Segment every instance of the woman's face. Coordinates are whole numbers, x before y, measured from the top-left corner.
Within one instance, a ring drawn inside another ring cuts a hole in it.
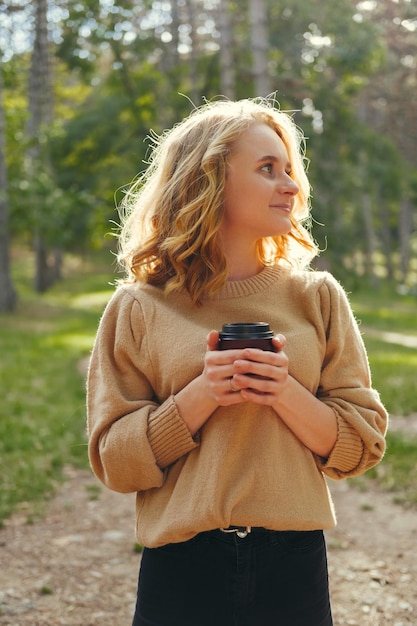
[[[291,229],[290,218],[294,203],[294,197],[299,191],[298,187],[291,177],[291,165],[285,145],[273,129],[262,123],[254,123],[236,142],[229,157],[224,199],[224,217],[221,229],[221,236],[226,248],[231,247],[234,240],[250,246],[260,238],[287,234]]]

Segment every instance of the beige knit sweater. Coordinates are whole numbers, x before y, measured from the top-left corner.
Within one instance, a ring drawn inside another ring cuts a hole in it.
[[[380,461],[384,452],[387,414],[371,384],[367,358],[361,337],[344,291],[330,274],[322,272],[296,271],[275,266],[266,268],[256,276],[245,280],[229,282],[217,296],[207,299],[202,307],[193,307],[186,293],[166,295],[158,288],[137,284],[118,288],[107,307],[101,321],[91,359],[88,380],[88,423],[90,460],[94,472],[109,488],[122,492],[137,492],[137,540],[149,547],[187,540],[199,532],[232,524],[259,526],[279,530],[327,529],[335,525],[335,515],[324,475],[337,479],[360,474]],[[196,437],[192,439],[172,396],[202,372],[207,333],[231,321],[266,321],[274,331],[285,335],[290,374],[335,411],[338,422],[338,439],[328,459],[316,456],[299,441],[272,408],[249,403],[217,408]]]

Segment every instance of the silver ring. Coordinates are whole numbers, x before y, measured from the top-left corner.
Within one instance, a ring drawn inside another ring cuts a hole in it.
[[[230,379],[229,377],[229,385],[230,391],[234,393],[238,391],[238,389],[233,388],[232,384],[233,378],[232,376]]]

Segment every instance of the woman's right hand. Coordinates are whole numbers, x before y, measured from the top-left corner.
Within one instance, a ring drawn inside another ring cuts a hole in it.
[[[207,350],[205,354],[203,370],[201,374],[194,379],[175,395],[174,399],[180,414],[193,436],[209,418],[214,411],[220,406],[228,406],[245,401],[242,397],[240,391],[233,388],[233,362],[240,356],[241,350],[218,351],[219,332],[212,330],[207,337]]]
[[[240,390],[233,385],[234,367],[234,362],[241,356],[242,350],[232,350],[218,351],[219,332],[212,330],[207,337],[207,349],[204,360],[204,367],[202,375],[202,381],[211,397],[214,399],[219,406],[228,406],[240,403],[245,401],[241,395]]]

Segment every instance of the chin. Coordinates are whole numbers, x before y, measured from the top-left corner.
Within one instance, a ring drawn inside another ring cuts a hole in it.
[[[273,235],[270,236],[279,236],[286,235],[290,233],[292,229],[292,224],[290,220],[288,220],[288,224],[286,225],[283,224],[280,228],[277,228]]]

